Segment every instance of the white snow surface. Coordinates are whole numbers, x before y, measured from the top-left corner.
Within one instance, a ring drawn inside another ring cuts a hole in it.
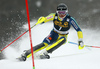
[[[51,57],[51,59],[42,59],[44,60],[36,59],[34,56],[35,60],[34,60],[35,62],[35,69],[100,69],[100,48],[91,48],[85,47],[84,49],[80,50],[79,50],[77,45],[74,45],[67,43],[63,45],[51,54],[49,54]],[[0,69],[33,69],[32,66],[33,68],[32,64],[32,60],[31,57],[24,62],[20,62],[15,60],[15,58],[20,56],[20,55],[23,51],[24,50],[30,49],[31,46],[30,45],[29,33],[26,34],[20,38],[19,43],[20,44],[19,49],[11,48],[13,47],[8,47],[4,52],[6,59],[0,60]],[[34,46],[42,42],[43,39],[48,35],[49,35],[50,31],[52,30],[53,26],[52,22],[50,22],[40,25],[38,25],[33,28],[32,28],[31,32],[32,34],[32,38],[33,46]],[[99,38],[100,33],[96,30],[90,29],[82,29],[84,37],[84,44],[88,45],[99,46],[100,46],[100,36]],[[68,41],[76,42],[77,44],[78,36],[77,38],[77,33],[72,27],[70,31],[69,30]],[[28,29],[28,25],[24,25],[23,28],[27,30]],[[31,22],[31,26],[33,26],[33,24],[35,23]]]

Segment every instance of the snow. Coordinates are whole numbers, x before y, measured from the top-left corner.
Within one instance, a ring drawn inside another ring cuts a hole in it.
[[[51,54],[49,54],[51,57],[51,59],[45,59],[41,60],[39,59],[35,59],[35,69],[100,69],[100,53],[99,55],[100,49],[98,48],[89,48],[85,47],[84,49],[80,50],[79,50],[77,45],[74,45],[67,43],[63,45]],[[0,60],[0,69],[32,69],[32,63],[31,56],[27,61],[23,62],[20,62],[15,60],[15,58],[19,56],[23,51],[24,50],[30,49],[30,46],[29,37],[28,33],[23,36],[22,37],[20,40],[20,44],[19,49],[17,49],[10,47],[7,48],[4,53],[5,53],[5,55],[6,59]],[[52,29],[53,26],[51,22],[48,23],[36,26],[32,29],[32,37],[33,45],[35,45],[42,42],[43,39],[49,34]],[[85,29],[83,29],[84,41],[85,44],[87,45],[91,45],[100,46],[100,40],[99,42],[100,38],[99,35],[100,33],[95,30]],[[72,30],[71,28],[70,33],[68,37],[68,41],[77,42],[77,33],[73,28]],[[27,27],[29,26],[25,25],[24,24],[24,29],[28,29]],[[35,23],[31,22],[31,26],[33,26],[33,24]]]

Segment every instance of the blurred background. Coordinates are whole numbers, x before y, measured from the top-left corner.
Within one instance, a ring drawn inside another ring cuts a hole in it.
[[[50,14],[50,13],[54,13],[56,12],[56,8],[59,3],[64,3],[68,6],[69,12],[70,15],[74,17],[82,29],[83,28],[87,28],[94,29],[99,31],[100,29],[100,4],[100,0],[28,0],[29,9],[30,19],[32,21],[36,20],[41,16],[46,16]],[[25,31],[22,27],[24,24],[27,24],[27,18],[26,9],[25,0],[0,0],[0,49],[4,48],[7,45],[15,39]],[[6,58],[3,55],[3,53],[0,54],[0,59]],[[17,41],[14,43],[13,43],[15,46],[19,44],[18,43]]]

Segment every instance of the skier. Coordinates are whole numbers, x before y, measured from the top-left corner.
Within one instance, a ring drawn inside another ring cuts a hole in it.
[[[66,43],[67,41],[67,39],[69,32],[70,27],[73,26],[73,28],[77,31],[78,39],[78,47],[79,49],[83,49],[84,48],[83,35],[82,31],[78,25],[75,19],[68,14],[68,7],[63,3],[62,3],[58,5],[57,8],[56,13],[52,13],[45,17],[41,17],[38,19],[43,21],[38,23],[37,21],[36,25],[38,24],[42,24],[47,22],[49,21],[53,21],[54,26],[50,33],[43,41],[43,42],[33,47],[33,49],[34,53],[35,53],[43,49],[46,49],[42,52],[43,53],[39,55],[40,59],[48,59],[51,57],[47,54],[50,53],[52,53],[54,51],[62,45]],[[31,49],[27,50],[25,50],[23,54],[21,56],[19,60],[22,61],[26,61],[26,59],[31,53]]]

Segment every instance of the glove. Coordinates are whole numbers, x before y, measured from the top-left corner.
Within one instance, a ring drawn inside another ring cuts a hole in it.
[[[45,21],[45,17],[41,17],[38,19],[38,23],[37,21],[36,25],[39,24],[40,24]]]
[[[83,40],[81,39],[79,39],[78,42],[78,47],[79,49],[83,49],[85,45],[84,44]]]

